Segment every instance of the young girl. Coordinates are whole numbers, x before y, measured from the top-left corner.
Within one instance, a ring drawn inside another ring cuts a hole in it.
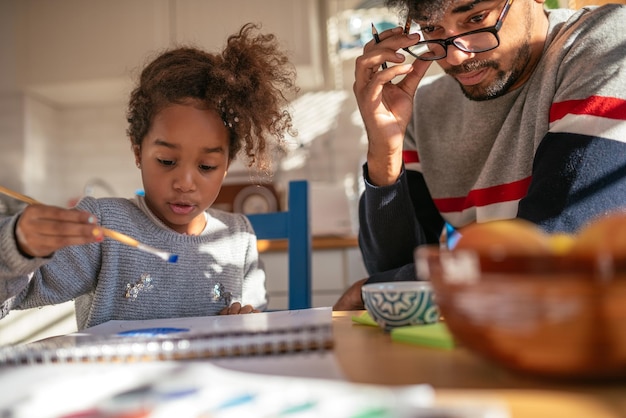
[[[291,117],[283,108],[287,101],[286,93],[295,92],[294,71],[272,35],[255,34],[256,26],[248,24],[237,35],[231,36],[221,54],[210,54],[194,48],[172,49],[159,56],[143,70],[138,85],[131,94],[128,112],[128,131],[137,166],[141,172],[145,196],[132,199],[84,197],[74,210],[42,205],[30,205],[20,214],[0,221],[0,318],[13,309],[23,309],[75,300],[78,330],[114,319],[131,320],[255,312],[264,309],[267,303],[264,272],[259,269],[255,235],[246,216],[210,209],[219,192],[230,163],[241,150],[250,165],[264,171],[269,168],[271,140],[281,141],[291,128]],[[168,263],[154,255],[103,237],[101,226],[116,230],[150,246],[178,255],[177,263]]]

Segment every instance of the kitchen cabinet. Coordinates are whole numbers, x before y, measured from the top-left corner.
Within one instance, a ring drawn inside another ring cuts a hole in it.
[[[14,73],[20,75],[17,81],[25,90],[52,103],[73,106],[101,101],[108,102],[124,102],[132,82],[147,59],[165,48],[176,45],[194,45],[212,51],[222,49],[228,37],[247,22],[258,23],[264,33],[274,33],[283,49],[287,50],[291,61],[297,69],[299,86],[306,90],[324,87],[324,26],[316,0],[230,0],[226,2],[199,0],[120,0],[98,1],[57,0],[53,2],[38,0],[21,0],[0,5],[0,14],[7,14],[15,24],[4,30],[8,34],[0,40],[2,50],[15,51]]]

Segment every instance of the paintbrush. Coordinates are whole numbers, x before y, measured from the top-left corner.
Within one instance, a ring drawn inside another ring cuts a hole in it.
[[[373,23],[371,23],[372,33],[374,39],[377,44],[380,43],[380,40],[378,32],[376,28]],[[388,68],[386,62],[383,62],[382,64],[382,68],[385,69],[387,69]]]
[[[178,255],[172,254],[147,245],[140,242],[131,237],[116,231],[102,227],[98,227],[103,231],[103,235],[127,245],[149,253],[153,254],[166,261],[172,263],[176,263],[178,259]],[[30,197],[6,188],[0,185],[0,193],[29,204],[42,204],[42,203]]]

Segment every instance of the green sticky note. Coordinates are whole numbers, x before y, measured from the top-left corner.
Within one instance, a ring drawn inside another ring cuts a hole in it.
[[[455,345],[454,339],[444,322],[439,322],[434,324],[420,325],[401,327],[395,328],[391,330],[391,337],[392,341],[401,342],[430,347],[445,349],[453,349]]]
[[[351,318],[353,322],[358,323],[363,325],[378,326],[378,325],[371,317],[367,311],[366,311],[361,314],[362,315],[355,316],[357,315],[353,315]]]

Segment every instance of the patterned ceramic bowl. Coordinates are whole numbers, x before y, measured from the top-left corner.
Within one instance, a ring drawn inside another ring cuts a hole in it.
[[[416,281],[407,281],[405,282],[396,282],[365,284],[362,288],[362,295],[366,309],[371,317],[383,328],[387,331],[393,328],[403,326],[433,323],[437,322],[439,318],[439,310],[434,300],[434,294],[430,282]]]

